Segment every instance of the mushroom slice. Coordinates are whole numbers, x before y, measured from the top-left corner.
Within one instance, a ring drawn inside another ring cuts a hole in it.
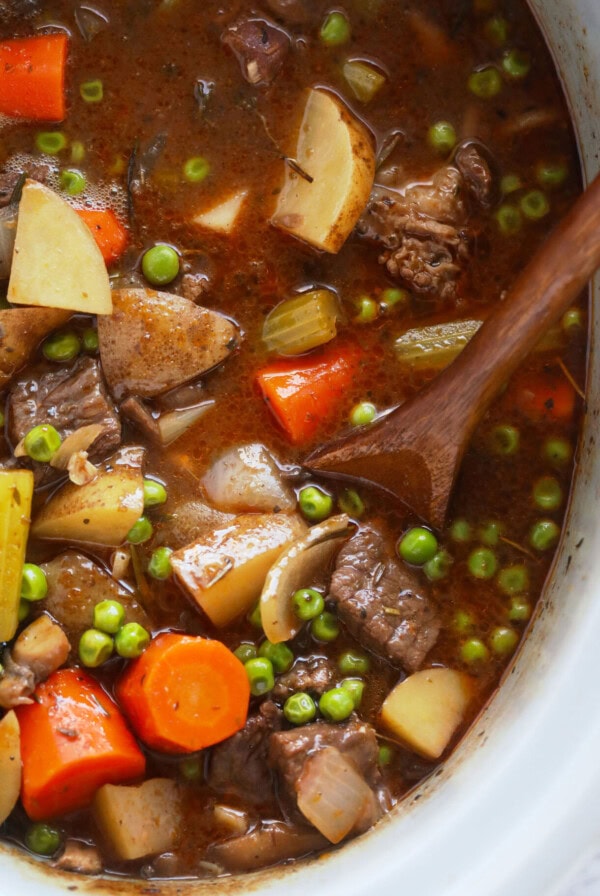
[[[271,643],[277,643],[289,640],[297,634],[303,624],[294,613],[291,604],[291,598],[298,589],[308,586],[318,573],[330,563],[339,547],[339,540],[348,537],[354,529],[347,514],[340,514],[312,527],[305,536],[294,542],[278,559],[270,569],[265,581],[260,600],[262,625],[266,636]]]

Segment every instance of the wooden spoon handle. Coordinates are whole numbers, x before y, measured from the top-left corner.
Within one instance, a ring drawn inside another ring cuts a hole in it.
[[[542,246],[515,283],[506,298],[498,304],[452,365],[431,384],[430,400],[439,389],[450,401],[457,425],[462,429],[468,419],[474,427],[500,388],[548,329],[571,304],[600,265],[600,175],[598,175]]]

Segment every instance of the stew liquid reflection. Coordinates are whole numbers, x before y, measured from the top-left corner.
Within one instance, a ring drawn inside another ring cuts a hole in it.
[[[572,475],[583,401],[587,322],[584,300],[566,313],[510,380],[475,432],[454,496],[448,525],[437,533],[366,487],[318,480],[297,467],[310,451],[348,428],[366,426],[420,389],[459,353],[581,189],[571,126],[550,57],[524,3],[513,0],[346,0],[341,4],[295,0],[196,4],[188,0],[128,0],[91,6],[65,0],[8,0],[0,24],[0,377],[4,431],[0,445],[0,818],[2,837],[66,870],[156,877],[211,877],[273,865],[325,850],[367,830],[444,760],[495,689],[526,630],[558,543]]]

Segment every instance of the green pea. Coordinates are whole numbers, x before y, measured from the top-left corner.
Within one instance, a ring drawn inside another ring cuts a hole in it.
[[[18,609],[18,622],[20,623],[26,620],[30,614],[31,610],[31,605],[29,601],[20,598]]]
[[[26,453],[31,459],[41,462],[49,462],[61,445],[61,437],[55,428],[49,424],[41,424],[31,429],[24,438],[23,442],[23,446]]]
[[[468,82],[468,88],[477,98],[486,100],[491,99],[498,95],[502,89],[502,78],[498,70],[492,66],[488,66],[472,73],[469,77]]]
[[[474,549],[470,554],[467,563],[469,572],[473,577],[484,580],[492,578],[495,575],[497,567],[497,561],[494,552],[488,548],[483,547]]]
[[[328,14],[322,24],[320,29],[319,36],[322,43],[327,46],[339,46],[349,41],[351,34],[351,28],[348,19],[340,12],[335,11]]]
[[[439,550],[432,558],[423,565],[423,570],[428,579],[433,582],[445,579],[448,575],[453,564],[454,560],[451,554],[445,550]]]
[[[99,347],[99,340],[97,330],[92,327],[85,329],[82,334],[81,342],[84,350],[89,353],[92,354],[97,352]]]
[[[341,511],[356,519],[360,519],[365,510],[365,505],[359,494],[355,490],[349,489],[344,489],[338,498],[338,505]]]
[[[114,649],[114,643],[113,639],[109,634],[94,628],[90,628],[83,632],[80,638],[78,648],[78,655],[83,665],[90,668],[95,668],[101,665],[111,657]]]
[[[248,642],[242,642],[233,652],[236,657],[244,664],[250,660],[256,658],[258,654],[255,644]]]
[[[164,504],[167,500],[167,492],[164,485],[160,482],[149,478],[144,478],[143,483],[144,505],[145,508]]]
[[[452,625],[456,632],[465,634],[473,629],[475,623],[472,615],[464,610],[460,609],[455,612]]]
[[[46,597],[48,590],[48,586],[46,576],[43,570],[37,565],[30,563],[24,563],[22,573],[20,597],[24,600],[31,602],[39,601]]]
[[[176,278],[179,273],[180,265],[179,255],[174,248],[168,245],[159,243],[146,251],[142,258],[142,271],[149,283],[155,286],[161,286],[169,284]]]
[[[489,448],[494,455],[508,457],[515,455],[518,451],[520,446],[520,434],[518,429],[512,425],[504,424],[495,426],[489,434],[488,441]]]
[[[194,183],[202,182],[207,177],[210,172],[211,166],[207,159],[201,156],[197,156],[188,159],[184,164],[183,169],[184,178],[189,182]]]
[[[579,332],[584,330],[586,326],[586,314],[580,309],[575,307],[567,310],[561,319],[561,326],[564,332],[568,335]]]
[[[284,643],[280,643],[274,644],[265,639],[260,645],[258,651],[258,656],[269,659],[276,674],[282,674],[288,671],[292,666],[295,658],[291,649]]]
[[[369,296],[363,295],[356,300],[355,305],[357,309],[357,313],[354,318],[355,322],[360,324],[373,322],[379,316],[379,305],[374,299]]]
[[[341,654],[338,658],[337,664],[341,673],[345,675],[350,675],[354,674],[363,675],[369,671],[370,667],[370,660],[366,655],[349,650]]]
[[[60,173],[59,178],[59,182],[62,190],[70,196],[76,196],[80,194],[85,190],[87,183],[85,176],[78,169],[63,169]]]
[[[525,622],[530,618],[532,611],[531,602],[526,598],[520,595],[516,595],[511,598],[508,613],[508,617],[511,622]]]
[[[386,744],[379,745],[378,754],[378,765],[383,768],[389,766],[394,759],[395,753],[393,749],[390,745]]]
[[[491,648],[493,652],[499,655],[506,655],[512,653],[516,647],[519,639],[518,635],[512,628],[504,626],[499,626],[494,628],[490,635],[489,642]]]
[[[62,132],[55,131],[51,132],[39,132],[36,136],[35,140],[36,146],[39,151],[48,155],[56,155],[66,148],[67,144],[67,138]]]
[[[529,219],[534,221],[539,220],[546,216],[550,210],[550,204],[545,194],[539,190],[531,190],[524,195],[520,201],[520,208],[524,216]]]
[[[415,527],[410,529],[403,535],[398,544],[398,552],[400,556],[404,561],[413,565],[421,566],[428,561],[431,560],[438,550],[438,544],[436,536],[429,530],[422,527]]]
[[[354,709],[354,701],[352,695],[345,689],[341,687],[337,687],[325,692],[321,697],[319,701],[319,709],[322,715],[330,721],[338,722],[347,719],[352,713]]]
[[[127,659],[133,659],[141,656],[150,643],[151,638],[149,632],[137,622],[130,622],[122,626],[115,635],[115,648],[118,655]]]
[[[361,703],[365,686],[365,682],[358,678],[348,678],[341,682],[340,687],[346,691],[352,698],[354,709],[358,709]]]
[[[397,306],[402,306],[407,304],[409,300],[409,294],[406,289],[398,288],[391,288],[391,287],[383,290],[381,294],[380,301],[381,306],[385,309]]]
[[[170,547],[162,546],[155,549],[152,554],[148,566],[148,572],[152,578],[161,581],[168,579],[172,573],[172,569],[170,557],[173,551]]]
[[[93,623],[95,628],[108,634],[114,635],[124,623],[125,617],[125,608],[119,601],[112,599],[106,599],[95,605],[93,613]]]
[[[522,225],[522,217],[518,208],[513,205],[506,203],[501,206],[495,213],[495,218],[500,232],[505,236],[514,236],[520,232]]]
[[[489,657],[489,651],[485,644],[478,638],[470,638],[462,644],[460,652],[461,659],[468,664],[476,664],[486,661]]]
[[[351,424],[355,426],[361,426],[371,423],[375,418],[377,414],[376,406],[372,403],[367,401],[363,401],[355,405],[351,410],[349,418]]]
[[[497,546],[504,531],[504,526],[498,521],[494,520],[490,520],[478,527],[477,532],[477,538],[483,544],[489,547],[493,547]]]
[[[192,782],[197,782],[202,780],[204,776],[203,768],[204,764],[203,756],[192,755],[186,757],[180,761],[178,766],[180,775],[187,781]]]
[[[295,614],[301,621],[309,621],[314,619],[324,611],[325,605],[324,599],[321,593],[314,589],[310,588],[305,588],[295,592],[292,598],[292,606]]]
[[[81,83],[79,91],[82,99],[86,102],[92,104],[101,102],[103,99],[103,82],[99,79],[95,79]]]
[[[500,188],[503,195],[507,195],[520,190],[523,186],[522,180],[518,174],[510,173],[501,177]]]
[[[562,185],[568,176],[568,169],[567,165],[561,162],[541,162],[536,167],[536,179],[540,186],[551,189]]]
[[[323,520],[330,516],[333,508],[333,500],[331,496],[319,488],[314,486],[309,486],[301,489],[298,498],[299,506],[302,513],[310,522],[318,522]]]
[[[309,694],[302,692],[298,692],[290,696],[284,703],[283,710],[286,720],[292,724],[300,726],[308,723],[313,720],[316,714],[316,705],[313,699]]]
[[[132,544],[140,544],[149,540],[153,534],[153,528],[151,522],[147,517],[141,516],[131,528],[127,536],[127,541]]]
[[[506,19],[500,15],[495,15],[486,21],[484,28],[485,35],[490,42],[499,47],[505,44],[508,38],[509,29],[509,25]]]
[[[257,657],[247,661],[244,665],[248,678],[252,695],[257,697],[262,696],[272,690],[275,683],[273,666],[270,660],[265,657]]]
[[[71,158],[72,162],[76,164],[80,164],[84,159],[86,154],[85,145],[80,141],[73,141],[71,145]]]
[[[339,636],[340,630],[338,621],[335,615],[325,610],[311,621],[311,633],[314,638],[319,641],[328,643],[334,641]]]
[[[506,595],[516,595],[528,591],[529,587],[529,574],[527,568],[521,563],[501,569],[498,575],[498,586]]]
[[[38,822],[29,826],[25,834],[24,840],[26,847],[32,852],[47,857],[53,856],[58,850],[62,842],[62,834],[58,829],[46,823]]]
[[[81,344],[77,334],[72,331],[57,331],[45,340],[42,346],[42,353],[47,360],[58,363],[66,363],[72,361],[79,355],[81,348]]]
[[[258,601],[250,612],[247,617],[248,620],[252,626],[259,630],[263,629],[262,623],[261,612],[261,608],[260,601]]]
[[[572,445],[567,439],[558,437],[550,437],[543,443],[542,454],[544,459],[554,466],[558,467],[562,467],[570,463],[573,455],[573,449]]]
[[[462,518],[458,518],[452,523],[449,529],[449,534],[453,541],[460,543],[468,543],[472,538],[472,528],[468,521]]]
[[[563,499],[563,492],[560,484],[556,478],[552,476],[542,476],[534,483],[533,490],[533,499],[537,507],[543,510],[551,511],[557,509],[561,506]]]
[[[427,135],[428,144],[440,155],[446,156],[450,154],[457,142],[457,138],[455,129],[451,123],[447,121],[440,121],[433,124],[429,129]]]
[[[510,49],[504,53],[502,60],[502,68],[506,75],[512,79],[517,80],[525,78],[531,69],[531,60],[529,54],[518,49]]]
[[[529,533],[529,542],[534,549],[541,552],[548,550],[554,547],[558,541],[560,534],[560,528],[554,521],[546,519],[542,519],[533,524]]]

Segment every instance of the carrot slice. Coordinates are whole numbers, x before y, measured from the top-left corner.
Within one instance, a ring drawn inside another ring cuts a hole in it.
[[[248,678],[243,665],[225,645],[216,640],[164,632],[154,639],[141,657],[131,663],[117,684],[116,693],[119,702],[141,740],[151,748],[170,753],[194,752],[223,740],[242,728],[246,722],[250,692]]]
[[[28,816],[34,820],[46,820],[88,805],[99,787],[107,783],[123,783],[142,777],[145,771],[145,759],[117,706],[96,681],[82,670],[70,668],[58,670],[36,689],[35,702],[16,708],[21,734],[21,746],[23,769],[21,799]]]
[[[293,443],[301,443],[311,440],[321,423],[332,416],[344,394],[351,384],[359,361],[359,350],[353,346],[337,346],[318,354],[295,359],[276,361],[258,372],[256,380],[265,401]]]
[[[15,117],[46,121],[62,121],[65,117],[65,75],[68,41],[66,34],[50,34],[9,40],[0,43],[0,113]]]
[[[509,399],[519,411],[533,421],[540,421],[544,420],[568,422],[573,418],[576,400],[576,394],[574,388],[563,375],[549,372],[539,372],[518,376],[514,381],[509,393]]]
[[[91,231],[106,264],[116,261],[122,254],[127,246],[128,232],[111,209],[77,209],[78,214]]]

